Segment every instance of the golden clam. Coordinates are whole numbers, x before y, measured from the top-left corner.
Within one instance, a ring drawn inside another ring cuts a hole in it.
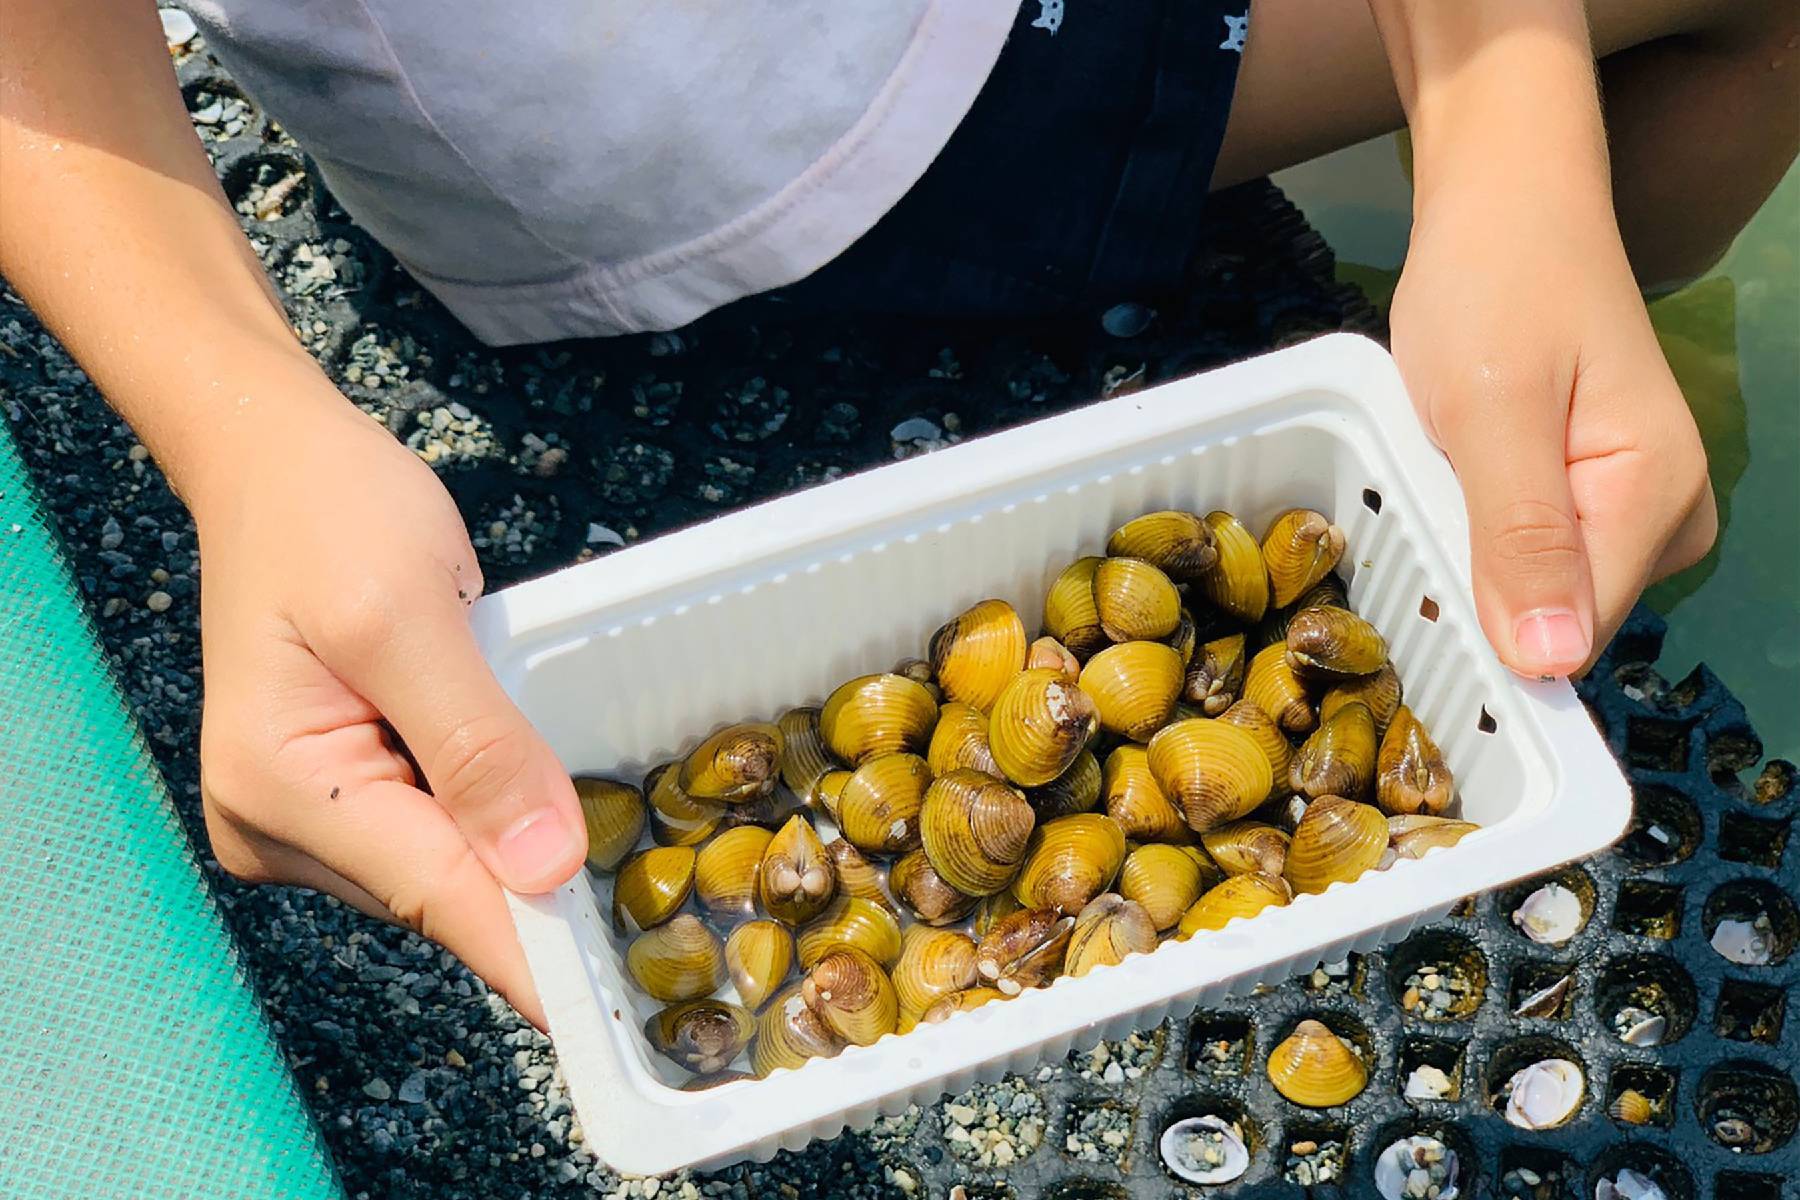
[[[1107,645],[1110,640],[1102,628],[1094,595],[1094,580],[1102,560],[1098,557],[1084,557],[1077,560],[1064,569],[1052,583],[1046,595],[1042,623],[1044,632],[1058,641],[1078,659],[1083,659]]]
[[[1323,606],[1300,610],[1288,623],[1285,640],[1287,663],[1295,672],[1332,679],[1363,676],[1377,672],[1387,660],[1387,646],[1384,638],[1371,624],[1346,608]]]
[[[1183,682],[1182,696],[1188,701],[1199,706],[1206,716],[1218,716],[1234,703],[1242,691],[1246,668],[1246,639],[1244,634],[1236,633],[1208,641],[1199,647],[1188,665]]]
[[[1246,815],[1268,799],[1272,783],[1269,760],[1255,739],[1241,728],[1219,721],[1193,718],[1167,726],[1152,738],[1147,749],[1147,763],[1162,792],[1178,805],[1188,825],[1198,833]]]
[[[803,802],[809,802],[820,778],[837,765],[825,742],[819,726],[820,709],[810,707],[789,709],[778,719],[777,725],[782,735],[782,748],[779,765],[781,779],[790,791]]]
[[[1184,939],[1202,931],[1222,929],[1231,919],[1255,916],[1266,908],[1284,906],[1292,900],[1293,891],[1284,879],[1259,873],[1230,876],[1204,892],[1182,916],[1178,924],[1178,935]]]
[[[849,841],[840,836],[825,845],[827,857],[831,860],[836,880],[836,892],[842,896],[852,896],[878,904],[898,916],[898,911],[887,892],[882,871],[872,863]]]
[[[778,1069],[799,1067],[813,1057],[833,1057],[843,1049],[844,1042],[807,1003],[802,994],[802,984],[797,983],[782,991],[758,1017],[756,1036],[751,1047],[751,1063],[756,1076],[763,1077]]]
[[[1011,997],[1026,988],[1044,986],[1060,972],[1075,922],[1074,918],[1047,907],[1025,908],[1000,920],[982,937],[976,951],[976,966],[979,979]]]
[[[638,935],[627,947],[626,967],[640,988],[655,999],[670,1002],[698,999],[716,990],[727,978],[723,948],[717,936],[692,914],[683,913]]]
[[[727,970],[743,1005],[756,1012],[785,980],[795,960],[794,938],[787,927],[773,920],[757,919],[739,924],[727,937],[724,951]]]
[[[678,1089],[687,1092],[695,1092],[708,1090],[728,1084],[757,1078],[753,1073],[735,1070],[727,1070],[704,1075],[693,1075],[681,1082]]]
[[[919,844],[919,819],[924,796],[933,776],[925,760],[914,753],[893,753],[867,759],[858,767],[839,795],[834,815],[845,838],[865,853],[894,854],[916,848]]]
[[[737,1005],[714,999],[700,999],[674,1004],[653,1014],[645,1021],[644,1030],[647,1039],[654,1048],[690,1071],[705,1074],[723,1070],[746,1048],[755,1031],[756,1021],[752,1013]]]
[[[573,784],[582,812],[588,838],[587,865],[596,872],[612,872],[635,847],[644,829],[647,819],[645,802],[641,790],[628,784],[597,778],[575,778]]]
[[[926,790],[919,822],[924,852],[939,875],[956,889],[968,895],[984,896],[1003,889],[1017,871],[1037,818],[1025,796],[1004,781],[978,771],[959,769],[932,781]]]
[[[896,662],[890,673],[906,677],[938,693],[938,689],[932,664],[924,659],[916,657],[905,657]],[[941,694],[935,694],[934,698],[941,702],[942,698]]]
[[[1073,683],[1078,679],[1081,664],[1074,654],[1053,637],[1044,636],[1034,640],[1028,648],[1026,669],[1051,669],[1056,671],[1065,679]]]
[[[1311,802],[1292,833],[1284,875],[1297,893],[1320,893],[1336,882],[1352,880],[1380,864],[1389,841],[1386,817],[1374,806],[1335,796],[1323,796]]]
[[[1180,658],[1185,676],[1186,667],[1192,659],[1198,644],[1199,629],[1190,611],[1184,606],[1180,611],[1179,619],[1175,631],[1162,641],[1176,650]]]
[[[982,898],[975,908],[971,923],[973,935],[977,938],[984,936],[999,920],[1024,907],[1010,890],[1004,890]]]
[[[701,904],[711,911],[730,914],[747,914],[754,910],[759,867],[773,834],[758,826],[745,825],[727,830],[701,847],[697,853],[694,871],[694,891]]]
[[[1277,642],[1263,648],[1254,655],[1247,669],[1242,698],[1253,701],[1284,730],[1294,734],[1309,734],[1316,726],[1317,718],[1305,687],[1287,663],[1285,643]]]
[[[1276,607],[1285,607],[1332,572],[1345,550],[1344,533],[1322,514],[1308,508],[1289,509],[1275,518],[1262,542],[1261,553],[1271,586],[1271,598]]]
[[[952,924],[966,916],[979,903],[979,898],[960,892],[942,878],[931,865],[921,848],[901,856],[891,866],[889,872],[889,886],[894,896],[909,908],[920,921],[936,926]]]
[[[941,997],[973,986],[977,978],[975,941],[959,931],[912,924],[906,931],[899,958],[890,972],[902,1010],[920,1016]]]
[[[1329,794],[1362,800],[1368,792],[1375,774],[1377,742],[1373,716],[1367,706],[1359,701],[1349,701],[1337,707],[1329,718],[1323,720],[1292,759],[1289,780],[1292,789],[1310,799]]]
[[[1346,587],[1335,573],[1328,573],[1317,583],[1303,592],[1289,608],[1292,613],[1315,607],[1349,608]]]
[[[1098,760],[1091,751],[1084,749],[1064,772],[1049,783],[1026,791],[1026,796],[1040,821],[1092,810],[1098,806],[1103,773]]]
[[[879,963],[860,949],[839,945],[828,950],[805,974],[800,988],[803,1000],[835,1036],[852,1045],[871,1045],[882,1036],[894,1032],[900,1011],[895,987]]]
[[[1289,835],[1279,828],[1259,821],[1238,820],[1216,828],[1201,835],[1201,844],[1219,868],[1229,875],[1257,872],[1273,876],[1282,875],[1289,846]]]
[[[918,1020],[922,1023],[939,1023],[955,1013],[969,1011],[994,1001],[1009,999],[1008,994],[992,987],[976,986],[942,996],[923,1012]]]
[[[1421,813],[1440,816],[1452,802],[1454,783],[1452,773],[1440,750],[1409,707],[1402,705],[1397,710],[1382,740],[1376,762],[1376,799],[1382,809],[1391,814]]]
[[[1078,678],[1082,690],[1093,700],[1101,727],[1135,741],[1145,741],[1169,719],[1184,679],[1181,657],[1174,648],[1154,641],[1129,641],[1113,645],[1091,656]]]
[[[1423,814],[1389,816],[1388,825],[1391,848],[1397,858],[1417,859],[1436,847],[1453,845],[1478,827],[1470,822]]]
[[[989,599],[979,602],[940,627],[930,639],[928,652],[933,672],[945,698],[987,712],[1007,682],[1024,668],[1027,651],[1026,630],[1017,612],[1005,600]]]
[[[680,771],[674,762],[655,767],[645,779],[651,830],[655,841],[662,846],[692,846],[702,842],[714,832],[721,822],[728,806],[725,801],[693,797],[682,789],[679,783]]]
[[[834,892],[835,877],[831,861],[810,822],[797,813],[773,837],[767,845],[758,873],[758,897],[764,910],[790,926],[798,926],[813,918],[827,906]]]
[[[895,916],[884,907],[862,898],[838,895],[819,916],[797,931],[796,942],[801,969],[809,969],[835,947],[848,946],[861,950],[884,967],[890,966],[899,956],[901,949],[901,928]]]
[[[1028,908],[1053,908],[1070,916],[1111,885],[1123,862],[1126,851],[1124,833],[1111,818],[1095,813],[1082,813],[1059,818],[1037,826],[1011,888],[1019,901]]]
[[[1094,701],[1078,686],[1067,681],[1052,669],[1022,671],[1003,689],[990,714],[988,734],[990,751],[1005,777],[1023,787],[1036,787],[1054,780],[1069,767],[1099,727]]]
[[[1152,919],[1140,904],[1115,893],[1103,893],[1087,904],[1075,918],[1064,960],[1065,970],[1072,976],[1083,976],[1096,967],[1114,965],[1132,953],[1147,953],[1157,948],[1158,930]]]
[[[1369,674],[1336,682],[1326,690],[1320,701],[1318,716],[1321,721],[1328,719],[1341,705],[1353,700],[1360,701],[1368,706],[1374,719],[1377,733],[1384,735],[1401,703],[1403,686],[1391,662],[1384,662],[1377,670]]]
[[[695,798],[740,803],[768,793],[778,781],[783,738],[778,727],[767,723],[743,723],[729,726],[714,733],[693,750],[682,763],[678,782],[683,792]]]
[[[1218,560],[1213,533],[1203,518],[1189,511],[1165,510],[1145,514],[1125,523],[1112,533],[1107,542],[1107,555],[1115,557],[1134,557],[1151,563],[1176,579],[1189,579],[1212,566]]]
[[[1127,838],[1139,842],[1187,842],[1194,836],[1178,809],[1162,792],[1148,766],[1147,752],[1143,746],[1128,744],[1117,747],[1108,757],[1103,770],[1102,792],[1106,814],[1116,821]]]
[[[670,918],[684,903],[693,888],[696,856],[691,847],[652,847],[627,859],[619,868],[613,882],[612,918],[615,929],[621,934],[655,927]]]
[[[1001,772],[993,757],[988,740],[988,717],[981,711],[968,704],[953,701],[943,704],[926,753],[927,764],[934,775],[943,775],[960,768],[967,768],[998,776]]]
[[[1214,535],[1217,559],[1213,566],[1201,572],[1196,581],[1199,590],[1215,606],[1239,621],[1252,623],[1261,619],[1269,604],[1269,581],[1259,543],[1246,527],[1230,513],[1215,510],[1204,519]]]
[[[1216,719],[1221,723],[1232,725],[1249,734],[1257,744],[1270,764],[1272,784],[1271,798],[1277,798],[1287,794],[1293,748],[1285,735],[1273,719],[1251,700],[1243,699],[1234,703]]]
[[[1142,559],[1121,557],[1103,559],[1095,570],[1093,585],[1095,606],[1103,632],[1114,642],[1162,639],[1173,633],[1179,624],[1181,606],[1179,594],[1169,577],[1158,568]]]
[[[865,675],[840,685],[828,698],[820,713],[820,731],[828,748],[842,761],[856,766],[878,755],[900,752],[922,753],[928,744],[938,713],[938,699],[928,687],[904,675],[892,674]]]
[[[1209,869],[1182,848],[1165,844],[1152,843],[1134,847],[1127,856],[1120,871],[1118,890],[1120,895],[1141,905],[1157,931],[1171,929],[1211,883],[1221,878],[1216,868]]]
[[[811,799],[815,807],[825,812],[834,822],[838,821],[839,802],[843,792],[853,775],[852,771],[835,769],[826,772],[815,784]]]
[[[1291,1034],[1272,1050],[1266,1064],[1267,1073],[1276,1090],[1290,1101],[1306,1107],[1323,1108],[1344,1104],[1362,1092],[1368,1081],[1368,1068],[1353,1047],[1320,1021],[1308,1019],[1300,1021]]]

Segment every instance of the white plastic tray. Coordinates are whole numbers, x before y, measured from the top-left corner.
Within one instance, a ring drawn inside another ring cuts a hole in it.
[[[1410,702],[1449,758],[1466,816],[1485,827],[1454,847],[1105,969],[766,1078],[692,1093],[677,1089],[682,1073],[647,1047],[640,1026],[657,1005],[625,981],[622,952],[585,873],[552,895],[512,898],[513,912],[588,1145],[616,1170],[646,1174],[771,1154],[1068,1052],[1313,966],[1398,939],[1466,896],[1595,852],[1620,835],[1630,815],[1627,784],[1569,685],[1523,681],[1501,667],[1484,641],[1469,599],[1463,499],[1449,466],[1422,433],[1390,357],[1369,340],[1337,336],[1054,417],[743,510],[495,594],[475,607],[477,635],[502,681],[572,772],[634,774],[684,751],[720,724],[819,701],[837,682],[921,652],[936,625],[981,597],[1008,597],[1031,621],[1049,581],[1071,558],[1099,551],[1113,526],[1152,508],[1232,509],[1257,531],[1281,508],[1303,504],[1326,512],[1345,529],[1351,602],[1385,634]],[[1436,621],[1420,615],[1424,597],[1436,601]]]

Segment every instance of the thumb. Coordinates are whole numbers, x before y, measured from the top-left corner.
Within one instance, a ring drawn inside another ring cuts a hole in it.
[[[1567,398],[1512,388],[1486,377],[1475,396],[1466,398],[1436,429],[1462,484],[1469,516],[1475,599],[1483,627],[1503,663],[1518,673],[1534,677],[1565,676],[1580,670],[1589,657],[1595,629],[1593,581],[1566,467]]]

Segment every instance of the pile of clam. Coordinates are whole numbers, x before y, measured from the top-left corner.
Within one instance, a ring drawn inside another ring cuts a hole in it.
[[[922,658],[842,683],[822,705],[716,731],[683,759],[653,769],[640,787],[604,779],[576,780],[589,825],[591,869],[612,876],[612,915],[634,983],[666,1006],[646,1023],[649,1042],[707,1085],[739,1077],[744,1054],[756,1075],[828,1055],[1156,948],[1455,841],[1473,827],[1448,817],[1454,782],[1437,746],[1409,709],[1380,633],[1350,610],[1335,571],[1344,535],[1320,513],[1297,508],[1278,515],[1260,541],[1231,513],[1150,512],[1116,530],[1102,555],[1074,561],[1050,585],[1036,641],[1006,600],[983,600],[940,627]]]

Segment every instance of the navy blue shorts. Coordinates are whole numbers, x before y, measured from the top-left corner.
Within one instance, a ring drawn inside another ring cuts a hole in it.
[[[1201,213],[1232,100],[1247,26],[1249,0],[1022,0],[1021,13],[992,73],[967,116],[923,177],[879,223],[835,261],[781,294],[799,307],[934,316],[1021,317],[1071,314],[1175,289],[1197,244]]]

